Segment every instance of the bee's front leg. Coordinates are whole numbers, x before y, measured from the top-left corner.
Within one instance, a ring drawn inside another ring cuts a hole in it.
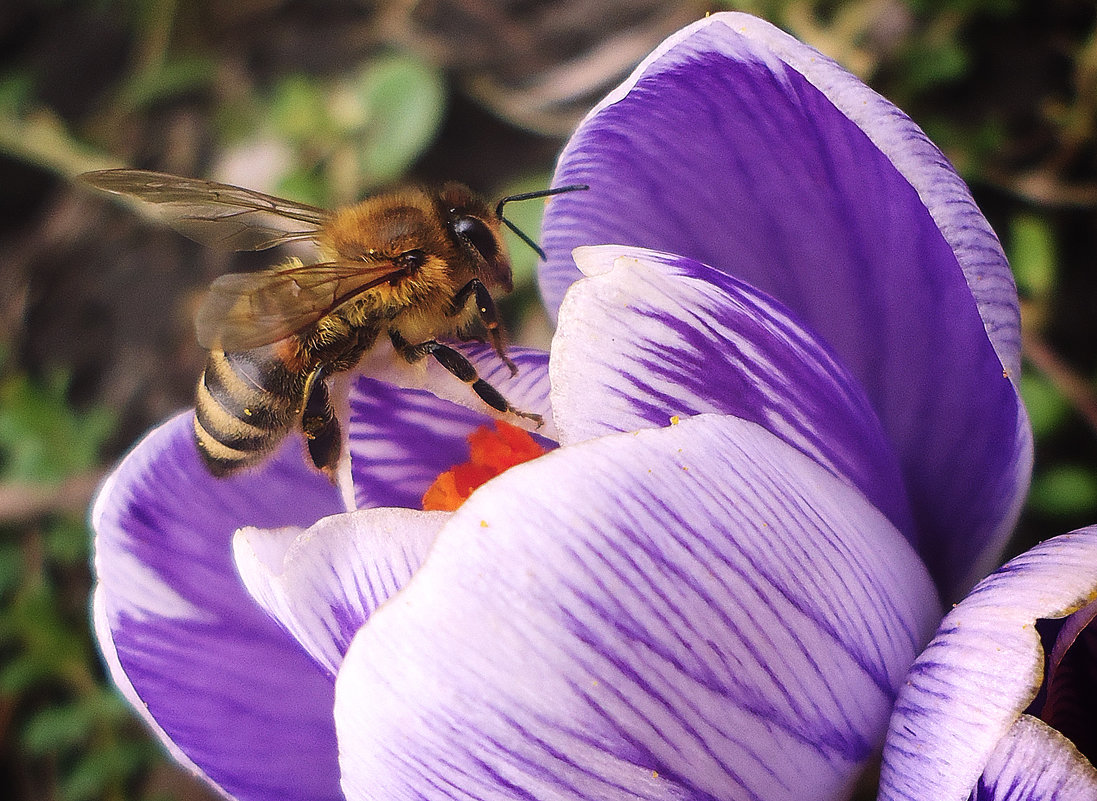
[[[413,345],[409,343],[396,331],[390,330],[390,338],[396,351],[409,363],[415,363],[427,356],[431,356],[444,368],[458,379],[470,385],[473,391],[489,406],[501,412],[508,413],[534,421],[539,428],[543,423],[543,418],[537,414],[524,412],[511,405],[501,393],[486,381],[479,377],[475,367],[464,355],[452,348],[433,340]]]
[[[454,297],[449,312],[449,316],[457,316],[465,307],[470,297],[475,297],[479,318],[489,333],[493,347],[499,357],[510,370],[512,376],[517,374],[518,368],[506,354],[503,332],[493,298],[485,285],[478,279],[474,278],[458,291]]]

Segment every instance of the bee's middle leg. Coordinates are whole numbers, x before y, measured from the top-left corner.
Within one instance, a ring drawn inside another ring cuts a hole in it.
[[[458,379],[470,385],[473,391],[489,406],[501,412],[508,413],[534,421],[538,427],[544,423],[541,415],[522,411],[511,405],[502,394],[489,383],[478,376],[475,366],[464,355],[452,348],[433,340],[413,345],[409,343],[395,331],[391,331],[390,335],[394,348],[408,363],[415,363],[427,356],[431,356],[444,368]]]

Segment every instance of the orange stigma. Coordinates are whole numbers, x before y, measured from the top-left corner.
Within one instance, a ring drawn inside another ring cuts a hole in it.
[[[423,495],[423,510],[428,511],[454,511],[481,485],[512,467],[543,455],[547,450],[537,443],[527,431],[505,422],[496,419],[493,429],[486,425],[480,427],[469,435],[470,454],[467,462],[457,465],[440,475]]]

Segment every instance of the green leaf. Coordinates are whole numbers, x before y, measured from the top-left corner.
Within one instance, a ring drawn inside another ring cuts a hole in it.
[[[48,668],[42,665],[40,660],[21,654],[0,666],[0,694],[15,696],[24,693],[52,674]]]
[[[294,143],[299,144],[324,135],[332,129],[332,122],[325,103],[326,88],[315,81],[303,75],[291,75],[280,81],[275,87],[269,102],[269,121],[276,133]]]
[[[20,71],[5,74],[0,77],[0,110],[7,114],[16,114],[21,112],[32,103],[34,92],[34,81],[29,72]]]
[[[1034,215],[1022,214],[1014,217],[1010,226],[1010,261],[1021,293],[1031,298],[1046,297],[1055,285],[1057,260],[1054,234],[1046,221]]]
[[[82,696],[70,702],[53,705],[40,710],[29,718],[22,732],[22,742],[28,752],[41,755],[73,748],[89,741],[98,729],[131,720],[131,713],[115,692],[98,686],[91,694]]]
[[[72,747],[86,740],[95,726],[95,719],[91,705],[77,701],[72,703],[48,707],[33,714],[24,726],[21,739],[24,748],[32,755],[43,755]]]
[[[1070,414],[1070,405],[1057,388],[1043,376],[1026,370],[1022,373],[1020,387],[1022,397],[1029,414],[1031,424],[1036,438],[1042,438],[1054,432]]]
[[[0,544],[0,599],[6,599],[15,591],[20,582],[23,566],[23,556],[21,548],[14,543],[5,542]]]
[[[277,195],[290,198],[322,207],[326,207],[329,202],[329,192],[324,178],[309,166],[294,166],[281,177],[277,184]]]
[[[69,519],[58,519],[47,527],[44,533],[44,538],[48,556],[52,562],[65,567],[73,567],[79,564],[87,563],[90,550],[91,534],[83,520]]]
[[[18,595],[4,619],[11,627],[10,636],[19,643],[22,675],[44,680],[52,676],[59,676],[73,670],[83,671],[90,657],[90,647],[83,630],[75,637],[72,628],[75,621],[63,614],[64,600],[53,585],[48,575],[33,574],[23,584]],[[0,683],[6,682],[6,673],[0,670]],[[83,619],[83,607],[79,616]]]
[[[353,84],[353,93],[359,105],[361,125],[358,145],[359,163],[365,186],[377,186],[399,178],[435,138],[442,122],[445,105],[445,87],[440,73],[417,59],[395,54],[380,57],[368,63]],[[350,121],[356,118],[351,114],[343,118]]]
[[[64,801],[89,801],[103,797],[103,790],[110,785],[115,784],[134,774],[148,764],[150,757],[150,747],[144,743],[128,742],[119,744],[111,749],[94,751],[79,757],[60,785],[60,798]]]
[[[97,465],[100,447],[116,426],[115,414],[104,407],[96,407],[80,413],[72,409],[66,399],[68,379],[64,373],[56,372],[43,382],[33,381],[23,374],[15,373],[0,377],[0,463],[3,467],[3,478],[10,481],[54,482]]]
[[[1091,512],[1097,507],[1097,475],[1092,471],[1083,467],[1066,465],[1051,468],[1034,478],[1028,504],[1034,509],[1048,515],[1073,516]]]
[[[120,90],[120,103],[134,109],[140,109],[185,93],[201,90],[211,85],[216,77],[216,63],[211,57],[203,55],[172,57],[154,68],[135,73]]]

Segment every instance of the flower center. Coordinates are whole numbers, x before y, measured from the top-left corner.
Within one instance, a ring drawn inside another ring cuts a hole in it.
[[[1097,712],[1097,693],[1094,689],[1094,666],[1097,662],[1097,600],[1061,621],[1037,621],[1037,628],[1045,639],[1054,644],[1049,648],[1045,647],[1046,659],[1044,687],[1030,711],[1071,740],[1083,754],[1092,761],[1097,755],[1097,736],[1093,729],[1094,716]]]
[[[514,466],[543,455],[546,451],[527,431],[500,420],[495,420],[493,429],[486,425],[478,428],[468,436],[470,454],[467,462],[457,465],[439,475],[423,496],[423,510],[428,511],[452,511],[457,509],[479,486]]]

